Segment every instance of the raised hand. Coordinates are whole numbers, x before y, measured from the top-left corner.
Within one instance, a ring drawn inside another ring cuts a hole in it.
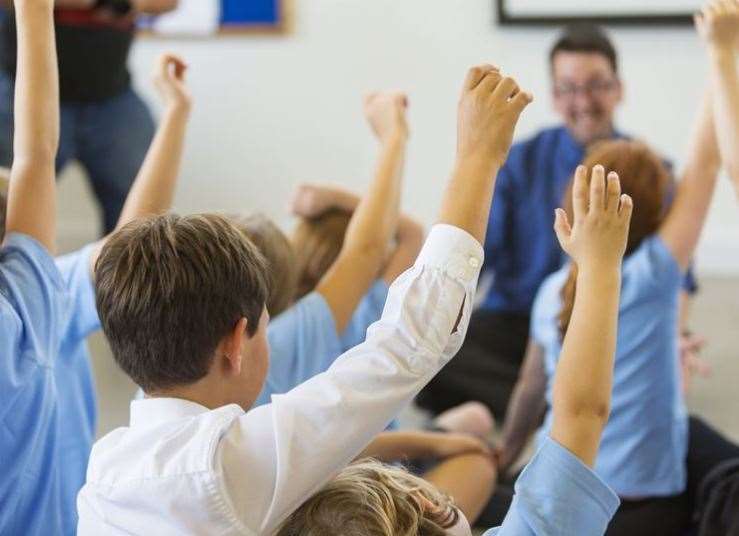
[[[515,127],[522,111],[532,100],[531,94],[520,90],[516,81],[512,78],[502,76],[498,68],[491,65],[481,65],[468,70],[458,108],[458,158],[480,158],[499,166],[504,163],[511,145]]]
[[[739,0],[712,0],[695,17],[695,24],[699,34],[705,42],[711,46],[735,51],[739,51]]]
[[[374,92],[366,96],[364,100],[364,114],[375,135],[381,143],[386,143],[398,137],[405,139],[408,135],[408,128],[406,120],[406,111],[408,104],[407,96],[401,92],[387,93]]]
[[[178,56],[170,53],[167,53],[160,56],[154,74],[153,79],[155,86],[166,106],[170,107],[190,109],[191,104],[191,94],[185,82],[185,74],[188,67],[184,60]]]
[[[329,187],[305,183],[299,185],[293,193],[290,203],[290,211],[296,216],[306,218],[316,218],[337,205],[337,189]]]
[[[587,177],[588,170],[582,165],[576,169],[573,190],[574,225],[569,223],[567,213],[562,209],[557,209],[554,228],[561,247],[573,260],[580,269],[584,266],[598,268],[619,265],[626,249],[629,227],[633,206],[632,199],[626,194],[622,195],[618,175],[614,172],[609,173],[606,181],[604,167],[599,165],[593,168],[589,185]]]

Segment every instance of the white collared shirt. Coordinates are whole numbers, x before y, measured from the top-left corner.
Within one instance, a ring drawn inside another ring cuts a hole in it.
[[[130,426],[116,429],[95,444],[90,459],[86,483],[78,497],[79,535],[142,534],[162,536],[175,534],[270,535],[282,521],[353,459],[458,351],[467,329],[483,255],[481,245],[467,233],[450,225],[434,225],[414,266],[392,283],[382,318],[368,329],[366,341],[342,355],[328,371],[311,379],[286,394],[273,396],[271,403],[246,412],[234,404],[211,410],[189,401],[169,398],[132,401]],[[456,330],[452,334],[461,308],[462,314]]]

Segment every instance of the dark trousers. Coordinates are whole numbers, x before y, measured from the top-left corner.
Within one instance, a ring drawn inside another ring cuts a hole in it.
[[[436,415],[459,404],[473,400],[479,401],[487,405],[497,419],[502,422],[513,389],[516,383],[528,340],[530,316],[511,313],[496,313],[484,311],[476,311],[472,316],[465,341],[459,352],[436,376],[419,395],[416,401],[418,405]]]

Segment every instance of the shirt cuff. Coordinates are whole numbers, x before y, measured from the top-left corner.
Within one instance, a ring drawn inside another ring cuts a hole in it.
[[[471,235],[460,228],[446,224],[436,224],[432,228],[416,261],[415,266],[420,267],[425,266],[442,270],[465,284],[475,281],[478,277],[484,260],[484,251],[480,243]]]

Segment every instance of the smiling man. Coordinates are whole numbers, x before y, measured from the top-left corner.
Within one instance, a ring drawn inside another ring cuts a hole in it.
[[[622,99],[622,84],[619,78],[616,50],[604,32],[592,24],[567,27],[551,49],[550,62],[554,106],[564,125],[542,130],[532,138],[512,146],[506,165],[499,172],[485,247],[485,269],[493,275],[492,285],[480,308],[473,316],[465,343],[457,358],[440,372],[418,399],[418,404],[436,414],[467,400],[479,400],[488,405],[498,419],[502,419],[522,361],[528,336],[530,310],[537,290],[546,276],[560,268],[563,260],[551,223],[555,208],[560,206],[567,185],[577,165],[581,162],[588,146],[600,140],[620,136],[614,126],[614,114]]]

